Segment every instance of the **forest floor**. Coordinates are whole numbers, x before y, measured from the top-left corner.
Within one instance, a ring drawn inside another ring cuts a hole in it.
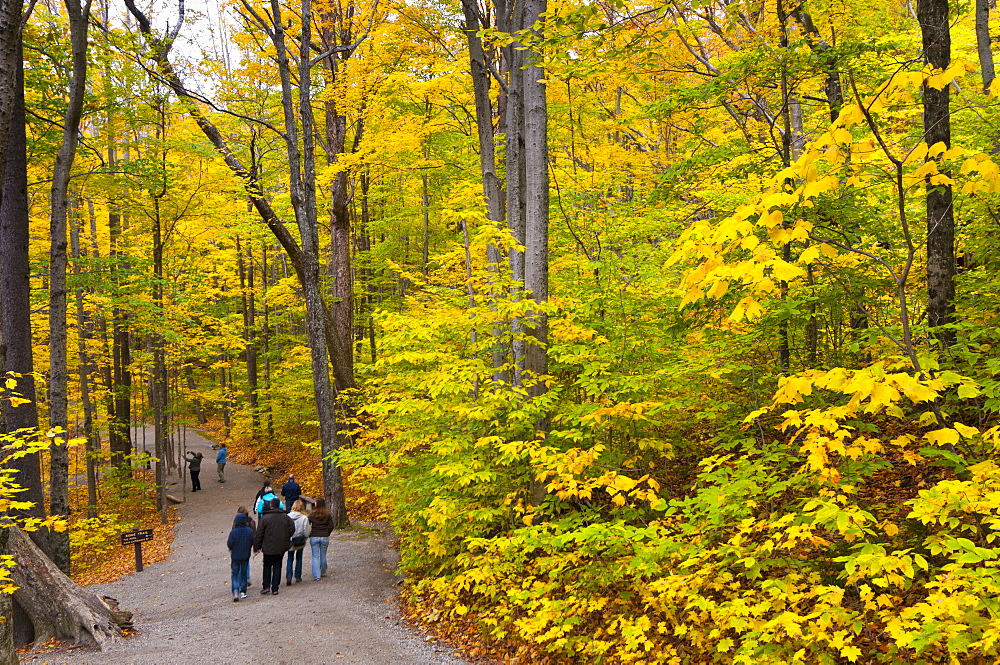
[[[465,663],[453,650],[417,633],[403,621],[399,606],[400,577],[397,573],[397,555],[386,526],[378,523],[357,524],[330,537],[328,577],[312,582],[311,555],[307,546],[303,559],[303,582],[287,586],[283,583],[278,596],[261,596],[261,556],[251,559],[251,587],[246,599],[233,604],[230,589],[230,557],[225,543],[238,506],[250,507],[263,478],[250,467],[227,463],[225,484],[218,482],[212,442],[188,430],[188,450],[203,452],[202,493],[186,493],[169,558],[111,583],[91,585],[92,590],[118,599],[122,609],[134,612],[135,633],[104,652],[81,650],[47,651],[25,654],[20,662],[41,665],[126,665],[241,664],[252,662],[296,665],[354,663],[377,665],[403,664],[454,665]]]

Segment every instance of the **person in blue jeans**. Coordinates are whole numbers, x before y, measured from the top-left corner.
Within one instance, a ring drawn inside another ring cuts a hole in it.
[[[246,597],[249,569],[249,563],[253,541],[254,532],[247,524],[247,515],[238,512],[234,521],[234,527],[228,536],[227,545],[231,553],[231,587],[234,603]]]
[[[312,574],[315,582],[327,574],[327,552],[329,544],[329,537],[334,527],[333,516],[327,508],[324,497],[317,497],[313,512],[308,517],[311,526],[310,543],[312,555]]]
[[[292,505],[288,516],[293,522],[295,526],[291,542],[291,548],[288,553],[286,568],[286,585],[291,586],[293,575],[296,582],[302,582],[302,563],[304,547],[308,540],[310,533],[311,525],[307,516],[304,502],[299,498]]]

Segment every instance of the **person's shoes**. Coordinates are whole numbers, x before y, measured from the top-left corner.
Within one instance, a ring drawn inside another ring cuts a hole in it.
[[[296,578],[295,581],[297,583],[301,583],[302,581],[302,579],[300,578]]]
[[[277,589],[273,589],[275,590],[272,590],[271,595],[279,595],[279,591]]]
[[[314,579],[313,577],[313,581],[320,581],[321,578],[317,577],[315,577]]]
[[[286,586],[290,586],[292,583],[292,579],[290,578],[286,578]]]
[[[239,597],[238,596],[234,596],[232,602],[235,603],[239,601]]]
[[[245,592],[241,592],[239,596],[240,599],[244,599],[247,598],[247,593]]]
[[[261,595],[267,595],[271,593],[270,589],[262,589],[260,592]]]

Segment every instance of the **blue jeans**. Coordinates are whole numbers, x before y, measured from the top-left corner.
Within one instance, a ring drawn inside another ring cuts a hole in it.
[[[294,576],[296,581],[301,582],[303,553],[304,547],[297,550],[289,550],[286,567],[286,580],[290,580],[293,575],[293,559],[294,561]]]
[[[326,574],[327,570],[327,552],[329,544],[329,537],[311,537],[310,541],[312,556],[312,573],[314,579],[318,579]]]
[[[234,598],[241,593],[246,593],[249,574],[249,560],[231,560],[231,587]]]

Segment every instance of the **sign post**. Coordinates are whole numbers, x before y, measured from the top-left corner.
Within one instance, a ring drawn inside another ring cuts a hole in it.
[[[136,572],[143,572],[141,542],[152,541],[154,537],[153,529],[140,529],[136,526],[133,530],[121,533],[121,545],[135,544]]]

